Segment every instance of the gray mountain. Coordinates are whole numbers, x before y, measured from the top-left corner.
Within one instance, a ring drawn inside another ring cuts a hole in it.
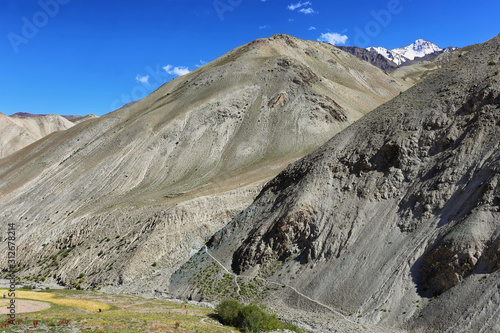
[[[352,54],[363,60],[367,61],[387,72],[389,72],[397,68],[410,65],[424,61],[429,60],[442,54],[452,52],[459,48],[453,47],[447,47],[443,49],[440,48],[436,45],[422,39],[418,39],[409,46],[391,50],[381,47],[370,47],[365,49],[353,46],[336,46],[344,51]]]
[[[335,134],[411,85],[403,83],[371,65],[328,44],[301,40],[285,35],[277,35],[247,44],[192,72],[169,82],[138,102],[99,118],[87,120],[63,132],[55,133],[0,161],[0,225],[5,235],[8,222],[14,221],[18,230],[18,247],[19,275],[30,281],[44,280],[78,288],[115,287],[131,292],[135,288],[145,290],[166,288],[171,273],[202,247],[206,240],[252,202],[265,183],[274,177],[290,163],[318,148]],[[6,267],[8,259],[0,256],[0,264]],[[2,241],[4,251],[8,243]],[[84,273],[84,281],[77,277]]]
[[[346,52],[350,53],[359,58],[366,61],[379,68],[387,72],[389,72],[397,68],[398,65],[377,52],[366,49],[353,46],[338,46],[336,47]]]
[[[247,301],[262,300],[290,319],[301,315],[318,332],[354,332],[361,326],[372,332],[392,332],[398,330],[453,332],[500,332],[500,186],[500,74],[499,35],[438,69],[417,85],[373,111],[334,137],[319,149],[289,166],[265,186],[254,202],[209,241],[206,248],[199,252],[172,277],[170,291],[177,296],[205,300],[238,297]]]

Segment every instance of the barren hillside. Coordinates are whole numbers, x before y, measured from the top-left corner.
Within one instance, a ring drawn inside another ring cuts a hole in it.
[[[35,281],[44,279],[75,287],[89,288],[95,286],[128,286],[151,290],[167,287],[171,272],[202,247],[207,240],[253,200],[265,182],[274,177],[290,163],[319,147],[334,135],[379,105],[395,96],[408,87],[377,68],[328,44],[301,40],[285,35],[278,35],[244,45],[195,71],[169,82],[141,101],[97,119],[91,119],[60,133],[56,133],[0,161],[0,203],[2,228],[6,228],[7,222],[15,222],[18,229],[18,259],[22,264],[19,275]],[[0,263],[6,266],[6,257]]]
[[[0,113],[0,158],[4,158],[42,138],[54,132],[65,130],[75,125],[74,123],[58,115],[48,115],[37,117],[26,117],[8,116]]]
[[[367,331],[386,332],[401,328],[419,332],[500,332],[500,188],[498,184],[500,173],[500,35],[443,65],[420,83],[372,112],[337,135],[316,151],[289,166],[265,186],[254,202],[211,239],[208,244],[172,277],[170,289],[174,295],[198,299],[219,299],[232,296],[248,300],[262,299],[283,314],[300,313],[318,332],[335,331],[350,332],[361,326],[371,327]]]

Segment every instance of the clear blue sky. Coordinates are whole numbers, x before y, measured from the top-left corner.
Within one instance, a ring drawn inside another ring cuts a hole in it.
[[[234,48],[258,38],[284,33],[305,39],[317,40],[323,34],[329,34],[330,40],[338,45],[382,46],[390,49],[411,44],[415,39],[423,38],[442,46],[463,46],[483,42],[500,33],[500,2],[496,0],[441,0],[359,0],[355,1],[315,0],[306,1],[284,0],[61,0],[1,0],[0,5],[0,112],[11,114],[19,112],[71,114],[105,114],[133,99],[140,98],[179,74],[213,60]]]

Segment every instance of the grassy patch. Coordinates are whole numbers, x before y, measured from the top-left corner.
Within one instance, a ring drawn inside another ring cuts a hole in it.
[[[19,298],[23,298],[48,302],[52,304],[50,308],[42,311],[29,313],[18,313],[15,319],[23,319],[22,325],[17,325],[6,328],[2,327],[0,331],[5,333],[30,331],[43,332],[121,332],[125,333],[140,332],[172,332],[193,333],[197,332],[218,333],[240,332],[236,329],[225,327],[211,319],[209,315],[213,314],[213,310],[184,304],[159,300],[145,299],[140,297],[127,295],[116,295],[97,292],[68,290],[55,290],[40,292],[17,290]],[[95,312],[92,304],[102,306],[103,312]],[[0,315],[0,323],[7,319],[7,315]],[[38,321],[37,328],[34,328],[34,321]]]
[[[98,301],[91,301],[78,299],[68,298],[64,298],[56,297],[56,293],[30,291],[18,290],[16,292],[16,297],[21,299],[38,300],[69,307],[73,307],[95,312],[99,311],[100,308],[103,311],[111,309],[109,305]],[[0,289],[0,293],[6,292],[8,291],[4,289]]]

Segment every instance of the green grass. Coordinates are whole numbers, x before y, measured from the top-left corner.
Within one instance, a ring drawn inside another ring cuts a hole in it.
[[[196,332],[219,333],[240,332],[236,329],[222,326],[209,317],[213,314],[213,310],[189,305],[159,300],[146,299],[136,296],[116,295],[87,291],[63,290],[52,290],[40,292],[29,292],[29,299],[39,299],[51,303],[51,307],[45,310],[31,313],[18,313],[16,319],[23,319],[22,326],[17,325],[6,328],[0,328],[0,332],[97,332],[182,332]],[[108,304],[108,310],[101,312],[90,311],[82,307],[68,306],[64,303],[73,305],[95,303]],[[38,329],[33,329],[33,320],[39,321]],[[0,322],[5,322],[7,315],[0,315]],[[69,324],[65,325],[61,320],[69,320]],[[176,329],[176,323],[180,325]]]

